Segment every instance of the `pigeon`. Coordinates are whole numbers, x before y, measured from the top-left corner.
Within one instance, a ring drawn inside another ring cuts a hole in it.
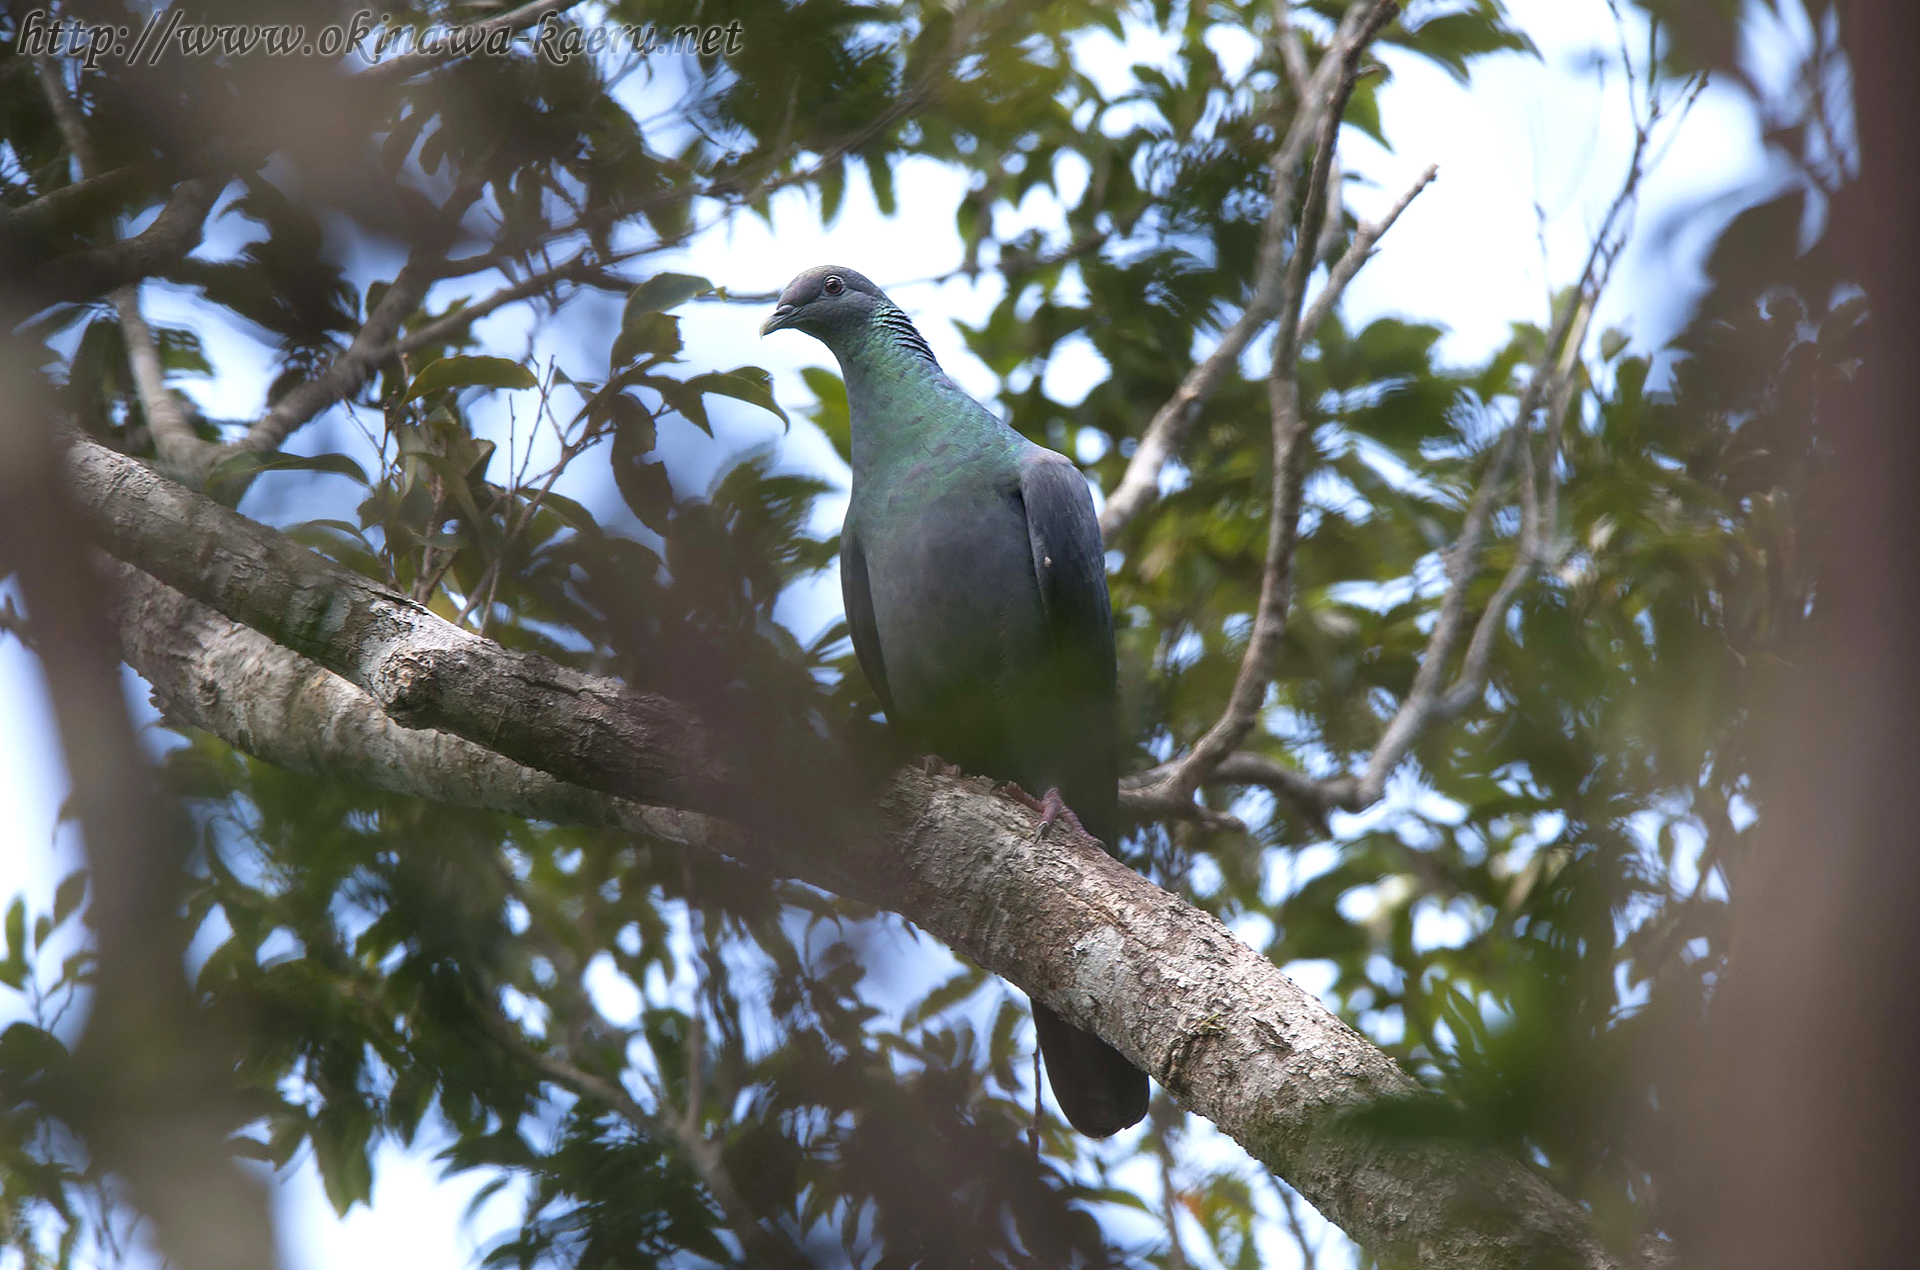
[[[856,659],[889,720],[913,746],[963,770],[1043,793],[1041,831],[1068,817],[1113,852],[1120,839],[1115,650],[1101,534],[1087,481],[1068,458],[1031,442],[971,397],[944,373],[914,323],[869,279],[848,267],[820,266],[801,273],[785,288],[761,333],[795,329],[826,343],[841,367],[850,406],[852,489],[841,542],[841,586]],[[1073,1128],[1090,1137],[1108,1137],[1145,1117],[1149,1093],[1148,1078],[1113,1047],[1033,1002],[1038,1045],[1055,1099]]]

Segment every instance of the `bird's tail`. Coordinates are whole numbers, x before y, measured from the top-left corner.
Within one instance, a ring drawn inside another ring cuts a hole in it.
[[[1035,1000],[1032,1009],[1040,1051],[1056,1101],[1075,1130],[1090,1137],[1105,1138],[1140,1121],[1146,1114],[1149,1096],[1148,1078],[1118,1051],[1093,1034],[1074,1027]]]

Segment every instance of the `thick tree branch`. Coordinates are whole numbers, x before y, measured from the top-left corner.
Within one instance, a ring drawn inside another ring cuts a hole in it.
[[[699,811],[725,810],[731,775],[685,707],[530,655],[518,654],[464,631],[421,605],[355,574],[95,443],[74,439],[66,455],[69,484],[108,551],[327,668],[372,696],[401,725],[449,730],[517,761],[605,791]],[[565,718],[526,713],[528,692],[569,702]]]
[[[1374,1253],[1386,1260],[1431,1267],[1612,1266],[1577,1209],[1519,1163],[1473,1147],[1372,1138],[1351,1123],[1352,1112],[1419,1092],[1388,1058],[1211,917],[1112,860],[1089,839],[1064,827],[1038,839],[1034,814],[981,782],[904,771],[883,789],[872,812],[824,851],[803,833],[786,842],[745,835],[716,846],[766,869],[840,891],[900,913],[1117,1046],[1193,1111],[1211,1118]],[[375,685],[408,684],[380,697],[380,709],[416,724],[427,720],[549,772],[563,772],[598,790],[647,787],[676,806],[724,804],[751,774],[694,771],[710,748],[696,721],[656,700],[646,708],[672,726],[625,728],[606,719],[642,695],[488,644],[224,509],[88,442],[74,442],[66,465],[71,482],[109,549],[191,593],[257,622],[280,642]],[[297,752],[314,764],[358,741],[343,727],[317,745],[267,735],[273,720],[323,733],[297,702],[282,713],[220,700],[255,683],[285,684],[293,654],[254,644],[241,658],[282,664],[275,679],[220,682],[221,657],[157,639],[148,626],[184,615],[213,630],[191,607],[146,611],[141,604],[168,601],[137,575],[123,573],[122,642],[157,675],[161,698],[255,752]],[[620,823],[622,812],[591,807],[598,796],[509,775],[506,782],[532,804],[558,809],[572,799],[590,823]],[[421,738],[409,762],[470,764],[473,748]],[[317,700],[345,702],[363,723],[370,715],[345,685],[309,688]],[[471,769],[442,786],[493,796]],[[431,786],[432,775],[395,778]]]
[[[651,806],[597,793],[520,764],[450,733],[396,724],[373,698],[340,677],[244,625],[235,623],[124,562],[105,556],[102,564],[115,589],[113,607],[122,658],[152,686],[156,706],[174,723],[201,728],[268,762],[295,771],[435,801],[552,822],[601,826],[707,849],[759,864],[754,845],[732,825],[689,811]]]
[[[24,290],[33,306],[93,299],[150,276],[190,253],[201,241],[206,219],[228,180],[224,176],[200,176],[176,185],[165,206],[148,227],[133,237],[54,259],[34,272]]]
[[[1106,497],[1101,513],[1102,533],[1108,542],[1158,495],[1159,477],[1206,402],[1251,341],[1277,315],[1285,298],[1284,279],[1291,257],[1285,254],[1285,243],[1295,215],[1293,195],[1297,170],[1309,140],[1322,131],[1326,110],[1343,111],[1347,95],[1337,85],[1382,28],[1398,14],[1398,5],[1386,0],[1351,7],[1343,17],[1332,43],[1297,98],[1293,117],[1271,162],[1268,215],[1256,261],[1254,291],[1241,315],[1224,331],[1218,344],[1188,375],[1146,426],[1121,480]],[[1295,36],[1284,25],[1276,30],[1283,52]],[[1296,244],[1313,244],[1318,236],[1314,235],[1295,235]],[[1312,250],[1297,253],[1312,258]]]

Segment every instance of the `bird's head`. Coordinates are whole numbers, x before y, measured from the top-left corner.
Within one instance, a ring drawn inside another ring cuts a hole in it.
[[[816,266],[797,275],[781,293],[773,313],[761,328],[763,336],[778,330],[794,329],[831,343],[835,335],[865,328],[881,310],[892,307],[883,292],[863,274],[840,266]]]

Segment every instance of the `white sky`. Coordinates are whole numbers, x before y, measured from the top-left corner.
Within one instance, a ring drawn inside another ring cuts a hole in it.
[[[1590,54],[1615,48],[1603,0],[1509,0],[1510,12],[1541,48],[1541,61],[1506,55],[1480,62],[1467,88],[1437,69],[1396,54],[1381,104],[1391,151],[1349,128],[1341,144],[1355,208],[1369,217],[1392,201],[1427,163],[1439,163],[1440,177],[1405,214],[1345,296],[1350,323],[1392,313],[1448,325],[1442,355],[1457,360],[1477,359],[1499,343],[1513,319],[1543,320],[1548,287],[1567,283],[1620,176],[1630,140],[1620,77],[1596,75]],[[832,261],[857,268],[893,290],[956,379],[985,396],[993,383],[946,319],[980,320],[999,298],[999,282],[895,285],[950,270],[961,258],[952,216],[963,178],[930,163],[914,163],[898,173],[899,213],[881,218],[862,179],[852,179],[838,222],[822,231],[798,194],[777,199],[774,229],[749,216],[703,238],[675,264],[741,291],[771,291],[807,265]],[[309,1161],[277,1186],[282,1245],[289,1270],[451,1270],[472,1265],[487,1236],[516,1220],[513,1201],[497,1196],[470,1225],[462,1214],[483,1177],[441,1182],[428,1155],[387,1149],[377,1162],[374,1204],[335,1221]],[[1646,185],[1641,227],[1593,327],[1621,326],[1645,349],[1676,329],[1699,286],[1700,228],[1663,233],[1682,213],[1763,176],[1762,150],[1752,119],[1739,99],[1709,90]],[[21,892],[42,912],[59,877],[78,861],[72,831],[53,828],[67,782],[49,729],[39,668],[17,642],[0,639],[0,903]],[[759,307],[702,303],[681,313],[694,370],[758,363],[773,371],[778,397],[792,411],[810,404],[798,368],[831,362],[823,347],[797,334],[758,340]],[[206,337],[220,377],[182,384],[214,416],[243,417],[256,413],[271,371],[265,352],[236,324],[215,324]],[[604,338],[590,341],[595,311],[581,305],[583,315],[539,336],[536,346],[585,375],[604,369]],[[782,616],[807,635],[838,615],[838,584],[830,575],[800,589]],[[1077,398],[1104,370],[1085,344],[1063,351],[1048,368],[1050,390]],[[1157,54],[1151,42],[1099,36],[1085,46],[1089,65],[1105,79]],[[664,442],[685,450],[674,470],[681,488],[701,489],[730,446],[694,446],[668,429]],[[846,476],[822,438],[802,422],[781,443],[786,462]],[[780,441],[780,425],[764,412],[715,408],[725,441]],[[524,313],[511,310],[481,324],[496,348],[515,348],[527,327]],[[186,299],[148,289],[152,317],[205,319]],[[294,438],[301,451],[344,447],[346,429],[315,425]],[[246,510],[273,521],[303,514],[268,489]],[[1019,210],[1022,221],[1050,222],[1048,199],[1038,194]],[[1543,269],[1534,205],[1547,215]],[[1291,1265],[1280,1240],[1273,1241],[1268,1264]],[[17,1000],[0,999],[0,1021],[18,1016]],[[144,707],[145,687],[128,674],[130,695]],[[600,321],[617,322],[617,303],[606,302]],[[843,504],[830,501],[822,516],[836,521]]]

